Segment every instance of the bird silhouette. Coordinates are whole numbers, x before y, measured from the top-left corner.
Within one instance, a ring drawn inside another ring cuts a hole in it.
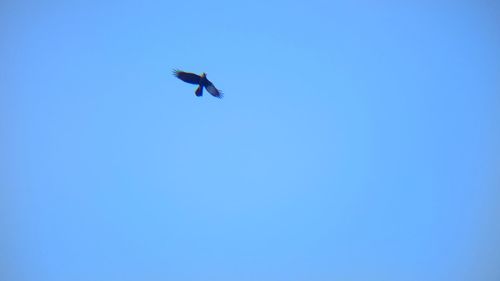
[[[223,96],[222,92],[215,87],[212,82],[207,79],[206,73],[204,73],[200,76],[196,74],[182,71],[178,70],[173,70],[173,74],[178,78],[183,81],[187,83],[198,85],[198,87],[195,92],[195,96],[201,97],[203,94],[203,87],[213,96],[218,98],[222,98]]]

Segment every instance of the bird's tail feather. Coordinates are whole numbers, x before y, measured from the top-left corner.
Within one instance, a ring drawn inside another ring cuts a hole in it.
[[[201,97],[203,94],[203,87],[202,85],[198,85],[200,86],[196,89],[195,94],[196,96]]]

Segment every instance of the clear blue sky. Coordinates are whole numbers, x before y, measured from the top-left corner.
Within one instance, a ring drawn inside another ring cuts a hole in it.
[[[0,279],[8,281],[180,280],[291,281],[415,281],[500,280],[500,207],[499,177],[500,5],[494,1],[191,1],[3,1],[0,5],[0,185]],[[181,82],[170,74],[173,67],[198,73],[205,72],[226,98],[194,97],[195,86]]]

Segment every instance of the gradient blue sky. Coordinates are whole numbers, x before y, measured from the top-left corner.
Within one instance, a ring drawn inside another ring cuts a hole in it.
[[[193,1],[3,1],[0,5],[0,81],[1,187],[0,280],[31,281],[152,280],[270,280],[425,281],[461,280],[495,281],[500,279],[500,257],[498,125],[500,67],[499,4],[494,1]],[[181,82],[170,75],[173,68],[206,74],[226,94],[224,99],[194,96],[195,87]]]

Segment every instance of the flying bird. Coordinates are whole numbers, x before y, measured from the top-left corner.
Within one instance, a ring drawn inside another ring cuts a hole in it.
[[[198,87],[195,92],[195,95],[199,97],[203,96],[203,87],[213,96],[218,98],[222,98],[223,96],[222,92],[215,87],[212,82],[207,79],[206,73],[204,73],[200,76],[196,74],[182,71],[178,70],[174,70],[173,73],[176,77],[185,82],[198,85]]]

